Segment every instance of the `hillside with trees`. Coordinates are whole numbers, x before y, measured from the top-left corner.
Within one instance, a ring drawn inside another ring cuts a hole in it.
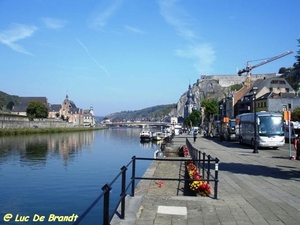
[[[11,95],[8,94],[1,91],[0,92],[0,110],[6,111],[10,111],[14,105],[18,105],[20,102],[20,98],[19,96]]]
[[[145,121],[164,121],[164,119],[169,116],[168,115],[176,106],[176,104],[170,104],[166,105],[159,105],[139,110],[129,111],[124,111],[110,114],[105,117],[105,119],[109,119],[112,121],[132,121],[136,120]]]

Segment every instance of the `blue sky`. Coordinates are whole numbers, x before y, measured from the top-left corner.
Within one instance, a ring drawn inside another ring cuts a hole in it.
[[[187,88],[203,75],[235,75],[237,70],[245,67],[247,61],[254,60],[250,65],[255,65],[263,60],[283,53],[291,49],[294,53],[265,65],[253,69],[251,73],[276,73],[280,67],[290,67],[296,62],[295,55],[299,49],[297,41],[300,37],[299,18],[300,1],[266,0],[255,0],[249,1],[237,0],[92,0],[0,0],[0,80],[0,91],[13,95],[24,96],[45,96],[51,104],[61,104],[66,95],[80,108],[86,109],[93,105],[96,115],[101,116],[125,110],[136,110],[158,105],[176,103]]]

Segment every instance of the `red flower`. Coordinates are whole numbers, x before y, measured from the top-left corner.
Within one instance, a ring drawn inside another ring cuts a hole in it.
[[[198,172],[194,174],[193,177],[194,180],[200,180],[201,178],[201,176]]]
[[[183,152],[184,156],[188,156],[189,154],[189,152],[187,146],[183,146]]]
[[[200,191],[198,192],[204,193],[206,195],[210,195],[211,193],[210,185],[207,183],[205,182],[200,185],[198,190]]]

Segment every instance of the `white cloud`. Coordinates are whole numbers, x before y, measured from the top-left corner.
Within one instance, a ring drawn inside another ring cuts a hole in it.
[[[194,59],[195,61],[194,65],[196,69],[200,74],[204,74],[208,73],[212,71],[211,65],[215,60],[215,53],[212,46],[209,44],[199,44],[197,45],[191,45],[186,49],[185,50],[179,49],[176,50],[176,55],[182,57]]]
[[[0,32],[0,41],[1,43],[6,45],[12,49],[13,50],[24,54],[33,55],[25,49],[25,48],[15,42],[29,37],[32,36],[37,29],[37,27],[33,26],[18,24],[13,24],[10,29],[3,31]]]
[[[187,49],[178,49],[175,51],[177,56],[182,57],[193,59],[195,61],[194,65],[196,69],[199,73],[210,73],[212,70],[211,66],[215,60],[215,53],[211,44],[207,43],[199,43],[199,37],[194,30],[191,22],[194,20],[191,17],[183,8],[178,5],[179,1],[177,0],[160,0],[159,2],[160,10],[161,14],[168,24],[170,24],[176,30],[177,34],[187,40],[188,44]],[[184,1],[181,3],[184,4]]]
[[[53,18],[45,17],[46,18],[41,18],[41,20],[47,28],[56,30],[59,29],[63,28],[67,23],[67,21],[66,20],[62,20]]]
[[[161,15],[163,16],[167,23],[174,27],[178,34],[179,35],[189,40],[191,40],[197,38],[197,36],[194,31],[190,28],[191,25],[186,21],[191,20],[191,18],[182,8],[177,6],[176,4],[179,0],[162,0],[160,1],[159,2]]]
[[[109,5],[109,6],[99,12],[94,13],[92,17],[91,15],[89,26],[95,29],[96,29],[105,27],[108,21],[114,14],[121,5],[122,1],[123,0],[117,0],[113,1],[108,1],[113,3]]]

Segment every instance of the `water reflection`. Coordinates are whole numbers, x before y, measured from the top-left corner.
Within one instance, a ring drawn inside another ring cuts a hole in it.
[[[147,143],[140,143],[139,134],[141,129],[114,129],[110,130],[83,132],[21,136],[0,137],[0,191],[1,195],[0,208],[0,224],[3,217],[6,213],[28,215],[32,215],[36,214],[48,216],[52,213],[59,215],[71,215],[74,213],[80,215],[98,196],[101,191],[101,187],[106,183],[111,181],[120,171],[121,167],[129,162],[132,156],[145,157],[153,157],[153,152],[159,148],[159,144],[151,142]],[[142,161],[137,164],[136,176],[141,176],[148,167],[151,161]],[[100,210],[97,210],[89,216],[91,220],[88,224],[96,224],[91,221],[102,219],[99,215]],[[120,197],[116,188],[111,194]]]
[[[42,134],[19,136],[0,137],[0,163],[1,163],[18,158],[22,166],[37,166],[41,167],[49,160],[53,158],[61,158],[65,165],[66,163],[73,160],[76,155],[81,152],[83,148],[87,151],[95,151],[95,143],[99,149],[107,148],[111,148],[112,144],[118,148],[122,147],[122,151],[132,151],[132,146],[138,144],[143,149],[154,150],[159,149],[162,142],[161,141],[151,142],[153,141],[145,142],[139,142],[139,137],[140,129],[125,129],[115,129],[107,131],[97,132],[82,132],[50,134]],[[100,143],[94,142],[96,137]]]
[[[24,136],[4,137],[0,137],[0,162],[4,162],[8,160],[8,158],[19,156],[22,165],[40,165],[38,166],[44,165],[48,157],[60,157],[65,162],[73,158],[75,153],[77,153],[81,151],[83,147],[92,147],[94,140],[95,136],[95,132],[74,132],[76,133],[54,134],[43,134]]]
[[[39,144],[31,143],[30,142],[25,144],[25,150],[20,152],[20,159],[21,165],[25,164],[26,165],[29,161],[29,165],[33,166],[37,166],[45,165],[46,161],[46,157],[48,152],[48,149],[47,142],[43,141],[45,142],[37,143]]]
[[[143,141],[140,141],[140,146],[143,148],[150,148],[157,147],[159,149],[163,141],[145,141],[147,142]]]

